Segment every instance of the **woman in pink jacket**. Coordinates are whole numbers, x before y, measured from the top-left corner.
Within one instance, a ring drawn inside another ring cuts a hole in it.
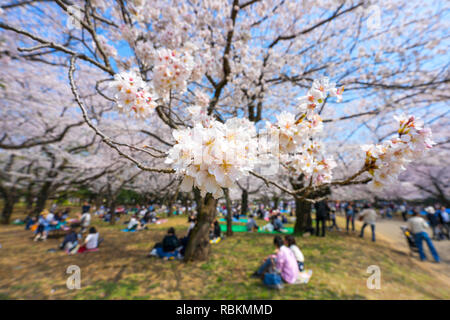
[[[275,267],[280,271],[283,281],[290,284],[295,283],[298,277],[299,272],[298,265],[296,259],[294,255],[290,249],[284,245],[284,240],[278,235],[274,237],[274,244],[276,248],[275,254],[269,256],[261,266],[252,276],[255,277],[263,277],[265,272],[266,272],[273,266],[273,262],[275,263]]]

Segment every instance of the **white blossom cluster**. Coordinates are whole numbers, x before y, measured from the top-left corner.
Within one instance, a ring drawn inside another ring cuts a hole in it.
[[[266,127],[270,135],[277,135],[279,138],[279,148],[281,154],[296,152],[301,145],[313,134],[321,131],[323,127],[322,121],[319,115],[316,114],[311,116],[311,120],[307,119],[303,116],[298,119],[295,118],[295,115],[289,112],[284,111],[277,115],[277,123],[273,124],[269,122],[266,122]]]
[[[312,87],[308,90],[307,95],[299,99],[300,104],[299,108],[302,114],[297,120],[294,114],[284,111],[278,115],[276,125],[266,121],[266,127],[270,136],[277,135],[279,139],[279,150],[282,161],[288,164],[289,168],[296,172],[300,172],[304,174],[307,181],[312,185],[316,185],[331,182],[332,176],[332,169],[336,167],[336,163],[331,156],[327,157],[323,155],[323,148],[318,141],[316,134],[321,132],[323,128],[323,123],[321,118],[315,111],[325,100],[328,95],[338,97],[338,101],[342,101],[342,94],[343,88],[337,90],[334,84],[329,82],[328,77],[313,81]]]
[[[123,72],[114,76],[114,80],[110,84],[110,89],[112,90],[120,112],[128,114],[133,114],[137,117],[143,119],[149,116],[153,112],[157,105],[156,103],[157,95],[153,93],[151,89],[147,84],[136,72],[131,71],[129,72]]]
[[[334,83],[330,83],[328,78],[325,77],[319,80],[314,80],[312,87],[308,90],[307,95],[300,98],[299,100],[300,106],[299,105],[300,110],[306,112],[308,118],[314,116],[314,112],[319,105],[323,104],[328,95],[332,97],[337,97],[337,102],[342,102],[342,95],[344,88],[336,88]]]
[[[195,127],[172,132],[177,144],[169,151],[166,163],[172,165],[176,172],[184,176],[180,190],[188,192],[195,186],[200,190],[202,196],[211,193],[217,199],[224,195],[222,188],[228,188],[232,189],[236,187],[236,182],[254,168],[257,162],[257,147],[255,126],[245,118],[233,118],[223,123],[217,121],[206,115],[206,111],[203,107],[195,106],[187,110],[192,113]]]
[[[372,178],[369,184],[375,189],[380,189],[395,182],[400,172],[406,170],[405,165],[421,156],[435,144],[432,140],[432,131],[428,128],[424,128],[422,121],[416,121],[415,117],[403,115],[395,118],[399,123],[400,126],[398,132],[400,136],[379,144],[373,145],[363,145],[362,148],[366,153],[366,165]]]
[[[300,154],[295,156],[289,165],[298,172],[302,172],[305,176],[306,182],[311,185],[318,185],[331,182],[332,178],[332,171],[337,165],[332,156],[325,157],[322,152],[323,146],[317,142],[312,142],[304,145]]]
[[[153,79],[154,87],[161,96],[166,96],[172,90],[176,90],[181,93],[185,91],[187,87],[187,83],[196,65],[193,56],[186,50],[172,50],[163,48],[156,51],[154,58]]]

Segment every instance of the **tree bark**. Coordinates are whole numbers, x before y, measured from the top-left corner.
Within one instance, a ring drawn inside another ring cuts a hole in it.
[[[115,223],[116,218],[115,213],[116,209],[116,205],[115,201],[110,201],[108,205],[108,207],[110,210],[111,214],[110,225],[114,225]]]
[[[98,211],[99,209],[103,203],[103,198],[99,193],[95,198],[95,206]]]
[[[26,209],[26,210],[30,212],[32,209],[34,201],[34,196],[32,190],[34,183],[33,182],[28,185],[27,190],[25,195]]]
[[[201,199],[200,203],[200,207],[198,208],[197,223],[190,235],[188,244],[186,249],[184,258],[185,262],[192,261],[202,261],[207,260],[210,254],[210,250],[209,233],[211,225],[216,215],[216,208],[217,200],[213,198],[211,194],[207,194],[205,198]]]
[[[241,213],[242,215],[246,215],[248,212],[248,191],[246,189],[242,189],[241,204]]]
[[[295,200],[296,206],[295,210],[296,214],[296,222],[294,228],[294,233],[297,234],[301,234],[305,232],[312,227],[311,208],[311,203],[308,202],[301,199],[296,198]]]
[[[274,196],[273,199],[273,205],[272,209],[276,210],[277,208],[278,210],[278,207],[280,199],[278,196]]]
[[[224,189],[225,197],[226,201],[227,215],[226,219],[227,223],[227,229],[226,234],[227,236],[231,236],[233,235],[232,226],[232,209],[231,202],[229,197],[229,193],[228,189]]]
[[[38,194],[36,203],[34,211],[35,215],[39,215],[45,208],[47,199],[49,198],[50,193],[51,183],[49,182],[45,182]]]
[[[0,221],[1,224],[9,224],[10,218],[13,212],[14,206],[18,199],[17,195],[9,194],[5,196],[4,197],[4,206],[1,214]]]

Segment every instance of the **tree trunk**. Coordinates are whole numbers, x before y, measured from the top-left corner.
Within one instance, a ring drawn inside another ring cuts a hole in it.
[[[34,200],[34,196],[32,190],[34,183],[30,183],[27,188],[26,194],[25,195],[26,209],[27,211],[31,211],[33,206]]]
[[[9,195],[4,197],[4,206],[1,214],[0,221],[1,224],[9,224],[10,218],[13,212],[14,206],[18,199],[18,197],[13,195]]]
[[[217,200],[213,198],[211,194],[208,193],[205,198],[200,201],[200,207],[198,208],[197,223],[193,230],[192,230],[186,250],[184,259],[187,263],[187,261],[198,261],[207,260],[209,256],[210,252],[209,232],[211,225],[214,220],[216,213],[216,208]]]
[[[274,196],[273,199],[273,208],[271,208],[275,210],[278,209],[278,207],[280,199],[278,196]]]
[[[248,191],[245,189],[242,190],[241,203],[241,213],[242,215],[246,215],[248,212]]]
[[[296,211],[296,222],[294,228],[294,233],[297,234],[301,234],[305,232],[312,227],[311,208],[311,203],[303,200],[301,199],[297,199],[296,197],[295,201],[296,205],[295,213]]]
[[[49,198],[50,193],[51,183],[50,182],[46,182],[43,186],[39,192],[38,196],[37,194],[37,199],[34,211],[35,214],[38,215],[45,209],[47,199]]]
[[[227,236],[231,236],[233,235],[232,226],[232,209],[231,202],[229,197],[229,193],[228,189],[224,189],[225,197],[226,201],[227,215],[226,219],[227,223],[227,229],[226,234]]]
[[[99,209],[103,203],[103,198],[99,193],[95,198],[95,206],[98,211]]]
[[[110,210],[111,214],[110,225],[114,225],[116,220],[116,216],[115,213],[116,209],[116,205],[115,201],[110,201],[108,205],[108,207]]]

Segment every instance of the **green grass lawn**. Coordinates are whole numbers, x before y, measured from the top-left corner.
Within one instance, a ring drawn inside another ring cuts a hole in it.
[[[94,222],[105,240],[98,252],[69,256],[62,252],[50,253],[46,251],[50,248],[55,248],[61,239],[51,239],[38,243],[31,241],[32,234],[21,226],[0,226],[0,299],[293,299],[450,299],[450,284],[437,279],[403,253],[391,249],[387,243],[371,243],[368,238],[362,240],[353,234],[335,233],[328,234],[326,238],[298,237],[297,241],[304,254],[306,268],[313,270],[312,278],[307,285],[288,285],[280,291],[269,290],[263,286],[260,280],[249,277],[267,255],[273,252],[273,235],[256,233],[238,233],[214,245],[209,261],[186,264],[180,261],[168,261],[144,257],[156,242],[160,241],[168,228],[174,225],[179,235],[185,235],[188,220],[184,217],[174,217],[162,225],[151,225],[150,230],[132,233],[121,232],[122,224],[111,226],[94,218]],[[66,286],[68,265],[78,265],[81,269],[81,290],[68,290]],[[371,275],[365,272],[370,265],[378,265],[381,270],[381,290],[371,290],[366,287],[366,280]]]

